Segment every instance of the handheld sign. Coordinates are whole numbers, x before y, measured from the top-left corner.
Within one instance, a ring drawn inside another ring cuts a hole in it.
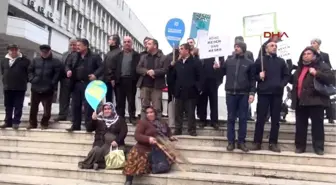
[[[89,105],[96,111],[101,101],[104,99],[107,92],[107,87],[105,83],[103,81],[99,80],[94,80],[88,84],[85,90],[85,97]]]
[[[168,21],[165,30],[165,35],[168,42],[172,48],[178,47],[180,43],[180,41],[183,37],[185,32],[185,25],[183,21],[181,19],[177,18],[173,18]]]

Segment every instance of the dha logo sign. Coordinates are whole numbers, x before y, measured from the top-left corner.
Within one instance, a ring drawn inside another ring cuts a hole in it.
[[[265,37],[263,38],[268,38],[268,39],[276,37],[281,39],[285,36],[287,38],[288,38],[288,34],[285,32],[276,32],[278,33],[272,32],[264,32],[263,36]]]

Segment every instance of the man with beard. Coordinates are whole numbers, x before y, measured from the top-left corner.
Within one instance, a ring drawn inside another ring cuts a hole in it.
[[[256,79],[258,83],[257,88],[258,97],[257,108],[257,119],[255,127],[254,140],[252,150],[261,150],[264,129],[264,125],[266,121],[268,110],[270,110],[271,120],[271,128],[269,140],[269,150],[276,152],[281,152],[281,151],[278,145],[278,138],[280,123],[280,115],[284,88],[287,84],[289,80],[290,75],[285,60],[276,56],[277,46],[276,42],[270,41],[265,47],[265,56],[260,56],[264,58],[262,63],[260,58],[258,58],[255,63],[256,71]]]
[[[140,55],[132,48],[133,42],[132,38],[126,35],[123,40],[123,47],[122,51],[117,54],[114,58],[109,69],[109,79],[115,83],[115,88],[117,93],[116,104],[116,109],[119,116],[125,117],[125,108],[126,100],[127,98],[128,105],[129,121],[135,125],[136,121],[136,117],[135,116],[136,112],[135,101],[136,91],[137,89],[136,84],[139,77],[136,71],[136,68],[140,59]]]
[[[113,102],[113,92],[115,85],[115,81],[109,79],[109,73],[108,69],[113,65],[112,63],[115,56],[121,52],[120,45],[121,44],[120,37],[117,35],[113,35],[109,38],[108,42],[110,49],[110,50],[106,55],[104,61],[104,81],[107,87],[106,100],[106,102]],[[117,93],[115,93],[116,98],[117,100]]]
[[[63,54],[61,62],[62,62],[62,68],[60,74],[60,86],[59,105],[59,112],[58,117],[53,121],[63,121],[67,120],[68,115],[69,111],[70,98],[71,94],[70,87],[70,80],[66,75],[65,71],[65,67],[67,63],[71,62],[76,55],[77,51],[77,39],[74,38],[69,40],[69,50]]]
[[[41,45],[40,48],[41,53],[40,56],[33,59],[28,69],[29,79],[30,84],[31,82],[31,102],[30,109],[29,124],[27,130],[37,128],[37,116],[40,102],[43,105],[44,111],[41,121],[41,129],[47,129],[49,124],[49,120],[51,116],[51,110],[54,91],[57,86],[59,80],[61,68],[61,63],[58,59],[53,57],[50,45]]]

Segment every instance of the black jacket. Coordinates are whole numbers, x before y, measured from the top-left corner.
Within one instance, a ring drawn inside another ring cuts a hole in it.
[[[61,62],[62,66],[60,74],[60,78],[67,78],[66,73],[66,67],[68,63],[72,63],[71,62],[74,58],[75,57],[77,56],[77,52],[76,52],[66,51],[68,52],[64,52],[62,56]]]
[[[330,54],[321,51],[320,54],[321,60],[327,64],[331,69],[332,67],[332,66],[330,62],[329,55]]]
[[[120,82],[121,74],[121,70],[124,53],[125,52],[119,52],[113,59],[108,68],[108,77],[109,81],[114,80],[115,80],[116,84]],[[140,58],[140,57],[139,53],[133,50],[132,57],[131,70],[132,72],[131,76],[134,81],[137,81],[139,77],[139,76],[136,71],[136,68],[139,62]]]
[[[172,80],[175,82],[174,93],[175,98],[180,99],[196,99],[199,95],[199,94],[202,90],[203,79],[202,74],[202,68],[201,63],[199,60],[195,59],[191,56],[183,63],[182,59],[176,62],[174,68],[172,76]]]
[[[24,56],[22,56],[18,57],[12,65],[11,67],[9,63],[10,59],[9,55],[6,55],[5,60],[4,58],[1,62],[1,72],[2,76],[3,88],[5,90],[14,90],[25,91],[27,90],[28,76],[28,69],[30,62],[30,60]]]
[[[118,46],[112,46],[111,45],[110,50],[106,55],[104,59],[104,75],[103,79],[106,83],[107,82],[111,80],[110,77],[110,68],[114,65],[113,63],[115,56],[117,56],[121,51],[120,47]]]
[[[256,73],[255,74],[257,82],[258,82],[257,89],[258,94],[277,94],[282,95],[283,93],[284,88],[287,84],[289,80],[290,76],[290,74],[287,66],[285,60],[274,55],[272,56],[268,55],[263,57],[263,63],[265,74],[265,78],[264,80],[260,79],[259,73],[262,71],[261,60],[260,58],[257,59],[255,63],[255,69]]]
[[[175,82],[173,78],[174,78],[174,66],[170,65],[169,64],[168,71],[166,77],[166,83],[168,87],[168,102],[172,101],[173,95],[175,91],[174,86],[175,88]],[[171,63],[173,61],[173,57],[174,55],[172,51],[171,53],[167,55],[167,60]],[[177,49],[175,49],[175,61],[178,61],[179,54],[179,50]]]
[[[30,84],[31,82],[31,90],[35,92],[40,93],[52,92],[57,87],[60,75],[61,67],[61,63],[59,59],[55,58],[51,55],[47,58],[37,57],[33,59],[28,69],[29,79]]]
[[[303,66],[302,62],[299,62],[298,68],[295,72],[291,77],[290,81],[293,85],[292,94],[291,93],[292,103],[292,108],[294,109],[298,106],[296,105],[305,106],[321,106],[328,107],[330,104],[330,100],[328,96],[325,96],[316,91],[313,84],[314,76],[312,76],[308,71],[303,81],[300,99],[298,97],[298,79],[304,66]],[[320,58],[316,61],[308,66],[316,69],[317,73],[315,77],[320,83],[327,85],[332,84],[334,79],[334,75],[327,63],[323,62]]]
[[[235,55],[235,57],[228,58],[224,64],[220,69],[226,77],[225,89],[226,93],[233,94],[249,94],[254,95],[254,94],[256,90],[255,69],[254,62],[243,55],[241,56]]]
[[[101,58],[98,54],[94,53],[89,49],[85,57],[88,61],[88,66],[87,66],[89,75],[90,74],[94,74],[96,77],[98,79],[103,76],[104,70],[104,66]],[[80,53],[76,53],[76,54],[71,62],[67,63],[66,70],[67,71],[72,71],[73,73],[71,77],[72,81],[76,80],[75,79],[75,73],[74,75],[75,70],[78,65],[81,55]],[[87,82],[89,82],[89,78],[88,77]]]
[[[203,75],[204,83],[209,80],[214,81],[212,80],[216,81],[217,86],[218,88],[221,83],[222,85],[223,79],[223,74],[219,71],[214,69],[213,66],[215,62],[215,58],[206,58],[208,59],[204,59],[200,60],[202,64],[202,71]],[[225,62],[225,58],[223,57],[219,57],[219,63],[222,64]]]
[[[246,58],[252,60],[254,63],[254,56],[252,52],[248,50],[244,53],[244,54]],[[229,55],[228,58],[233,57],[235,57],[235,53],[233,51],[232,55]]]

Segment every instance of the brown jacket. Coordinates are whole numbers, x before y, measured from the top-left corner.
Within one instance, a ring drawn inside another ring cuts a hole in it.
[[[154,125],[151,123],[147,121],[142,121],[141,119],[137,125],[135,132],[135,139],[137,142],[137,144],[133,147],[135,147],[141,152],[150,152],[151,150],[151,146],[149,142],[149,138],[151,137],[155,137],[154,138],[158,135],[158,133]],[[167,137],[170,138],[172,135],[171,131],[168,125],[167,123],[168,133]]]
[[[165,80],[165,76],[168,70],[170,63],[167,59],[167,58],[160,50],[156,55],[154,71],[155,73],[154,88],[159,89],[161,89],[165,87],[166,85]],[[139,79],[137,83],[137,87],[141,89],[144,77],[149,69],[147,67],[147,58],[148,54],[145,54],[141,56],[140,60],[136,69],[137,73],[140,75]]]

